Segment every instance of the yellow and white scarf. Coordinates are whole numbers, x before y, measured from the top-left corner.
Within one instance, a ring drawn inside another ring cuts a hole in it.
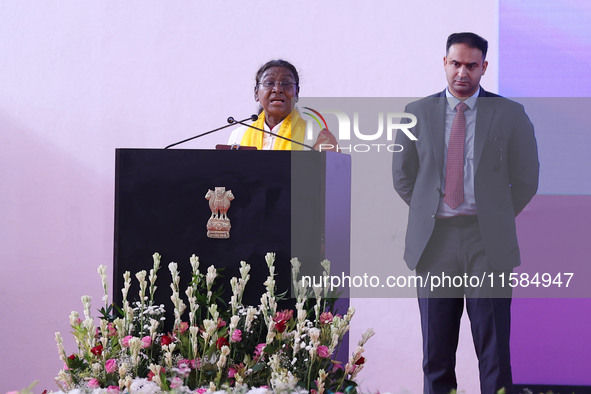
[[[295,141],[302,142],[304,141],[306,126],[306,122],[301,117],[297,109],[294,109],[283,121],[277,134],[282,137],[289,138]],[[242,138],[240,145],[245,146],[255,146],[258,150],[262,150],[264,133],[258,130],[248,128]],[[291,142],[281,138],[276,138],[272,150],[302,150],[303,146],[296,144],[292,144]],[[251,125],[264,130],[265,124],[265,112],[263,111],[259,116],[258,120]]]

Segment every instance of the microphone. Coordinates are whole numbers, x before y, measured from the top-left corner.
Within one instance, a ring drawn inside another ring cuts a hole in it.
[[[248,118],[242,121],[236,121],[232,116],[228,117],[227,122],[231,124],[238,123],[242,122],[246,120],[250,120],[254,122],[254,121],[258,120],[258,116],[254,114],[249,117],[251,118]]]
[[[313,147],[286,137],[281,136],[275,133],[259,128],[253,126],[248,124],[244,123],[245,120],[241,121],[237,121],[232,117],[230,116],[227,121],[231,124],[240,124],[245,126],[274,136],[291,142],[305,147],[310,149],[313,151],[317,151]],[[252,115],[251,120],[256,121],[259,117],[256,115]]]
[[[241,121],[235,121],[234,118],[230,117],[227,120],[229,124],[223,126],[195,136],[186,139],[169,145],[164,148],[165,149],[171,148],[172,147],[189,141],[218,131],[229,127],[237,123],[244,124],[241,122],[244,122],[248,120],[256,121],[259,117],[256,115],[251,115],[251,116]]]

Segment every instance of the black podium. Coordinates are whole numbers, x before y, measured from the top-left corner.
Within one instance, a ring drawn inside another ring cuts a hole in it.
[[[124,273],[152,269],[152,253],[159,252],[162,256],[162,265],[158,276],[156,302],[164,304],[171,315],[169,261],[178,263],[181,279],[181,294],[189,283],[191,271],[189,257],[193,254],[199,256],[201,273],[211,265],[225,269],[221,281],[228,290],[231,276],[239,276],[239,261],[244,260],[251,265],[251,278],[243,298],[243,304],[257,305],[264,290],[263,283],[268,273],[264,257],[267,252],[276,252],[277,292],[290,291],[291,277],[290,258],[297,257],[301,260],[303,274],[321,274],[320,261],[326,258],[332,261],[332,274],[349,274],[351,156],[330,152],[244,151],[135,149],[116,149],[115,228],[113,286],[114,301],[120,305]],[[229,239],[208,239],[206,225],[211,214],[206,192],[223,186],[235,196],[228,211],[231,227]],[[137,286],[135,277],[128,297],[131,301],[137,297]]]

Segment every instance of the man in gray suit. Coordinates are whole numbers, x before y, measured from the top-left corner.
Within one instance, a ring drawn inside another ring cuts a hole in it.
[[[487,279],[485,286],[450,286],[432,291],[428,287],[418,289],[423,345],[424,393],[447,393],[456,388],[455,361],[460,323],[466,296],[466,308],[470,319],[474,344],[478,358],[482,393],[494,393],[504,387],[507,393],[513,391],[509,347],[511,293],[509,285],[501,286],[500,273],[508,273],[521,263],[515,228],[515,216],[521,212],[537,191],[539,167],[534,129],[522,105],[483,90],[479,83],[487,68],[486,54],[488,41],[473,33],[455,33],[448,37],[444,65],[448,87],[442,92],[409,104],[405,111],[417,116],[417,125],[410,130],[418,138],[414,142],[399,132],[395,141],[404,148],[393,156],[393,177],[395,190],[409,206],[409,214],[404,257],[408,267],[424,278],[474,276]]]

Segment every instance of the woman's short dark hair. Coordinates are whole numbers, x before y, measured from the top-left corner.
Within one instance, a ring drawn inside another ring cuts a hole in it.
[[[488,44],[487,40],[478,35],[474,33],[468,32],[462,32],[460,33],[454,33],[449,36],[447,40],[446,49],[446,53],[448,53],[451,46],[455,44],[464,44],[471,48],[479,49],[482,53],[484,60],[487,54]]]
[[[266,63],[260,67],[256,74],[255,79],[255,92],[256,92],[261,81],[263,74],[269,69],[273,67],[281,67],[290,70],[293,75],[296,84],[296,88],[300,87],[299,86],[299,75],[295,67],[289,62],[282,59],[275,60],[271,60]]]

